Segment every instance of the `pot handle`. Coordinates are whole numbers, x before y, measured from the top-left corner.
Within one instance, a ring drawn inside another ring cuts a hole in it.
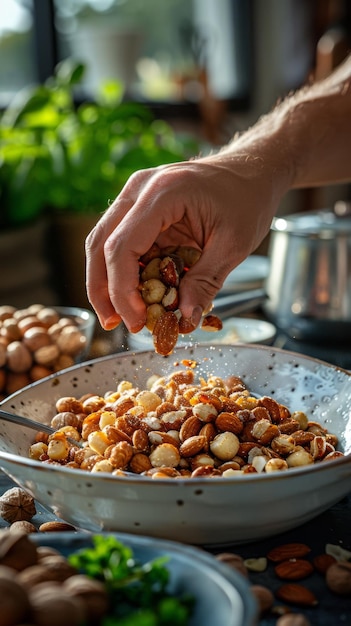
[[[253,289],[238,293],[215,298],[213,302],[213,307],[211,313],[215,314],[224,319],[245,312],[252,311],[260,305],[266,300],[267,296],[265,289]]]

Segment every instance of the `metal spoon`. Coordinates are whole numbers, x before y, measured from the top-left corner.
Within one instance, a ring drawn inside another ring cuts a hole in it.
[[[46,424],[25,417],[10,413],[0,408],[0,419],[23,426],[30,428],[38,432],[43,432],[49,434],[53,434],[57,431],[50,426]],[[66,436],[67,441],[72,444],[79,447],[83,447],[82,443],[71,438]]]

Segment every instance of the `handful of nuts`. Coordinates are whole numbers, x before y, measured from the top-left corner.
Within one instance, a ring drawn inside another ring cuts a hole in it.
[[[161,249],[155,242],[146,254],[140,258],[140,291],[147,308],[146,327],[152,334],[156,352],[164,356],[171,354],[177,342],[179,333],[186,334],[194,331],[194,326],[182,317],[178,308],[179,302],[179,289],[180,281],[188,270],[199,260],[201,253],[198,249],[188,246],[175,246]],[[222,322],[217,316],[208,314],[204,316],[201,326],[203,330],[217,331],[222,329]]]
[[[25,386],[50,374],[74,364],[75,358],[86,346],[86,335],[80,330],[78,321],[71,317],[63,317],[53,308],[38,304],[34,304],[25,309],[18,309],[9,305],[0,305],[0,398],[10,394]]]

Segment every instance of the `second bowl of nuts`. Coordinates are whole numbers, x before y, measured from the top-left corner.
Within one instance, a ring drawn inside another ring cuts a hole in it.
[[[75,307],[49,307],[42,304],[32,304],[26,308],[20,309],[10,305],[0,305],[0,397],[5,397],[23,387],[50,374],[73,365],[88,357],[96,322],[95,314],[87,309],[83,309]]]

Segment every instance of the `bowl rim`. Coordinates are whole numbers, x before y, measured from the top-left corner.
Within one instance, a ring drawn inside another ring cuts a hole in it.
[[[167,478],[160,478],[156,481],[151,477],[127,473],[121,476],[117,476],[102,472],[94,473],[75,468],[45,464],[30,458],[6,452],[0,451],[0,468],[2,459],[18,465],[24,465],[45,471],[62,472],[79,476],[95,481],[102,477],[107,480],[125,484],[126,479],[130,484],[144,482],[151,484],[162,484],[173,485],[173,489],[180,486],[190,488],[195,484],[215,485],[219,483],[224,484],[237,484],[244,481],[255,482],[272,482],[300,477],[313,472],[325,472],[331,467],[351,464],[351,452],[328,462],[290,468],[285,471],[279,472],[238,475],[227,477],[216,477],[216,479],[205,477],[179,478],[175,480]],[[26,386],[10,395],[0,402],[0,407],[18,397],[25,391],[36,387],[67,373],[73,373],[78,370],[115,359],[122,359],[135,357],[139,358],[142,354],[156,353],[152,350],[134,351],[129,350],[121,353],[111,354],[96,358],[89,359],[47,376]],[[246,350],[272,352],[281,354],[303,361],[311,362],[345,374],[351,385],[351,371],[317,358],[280,348],[258,344],[218,344],[212,347],[205,343],[197,343],[192,346],[207,349],[223,350],[227,348],[231,350],[242,349]],[[178,351],[185,352],[186,346],[175,347],[173,354],[161,358],[174,358]]]
[[[60,305],[53,305],[51,308],[62,316],[66,316],[78,318],[80,322],[79,325],[79,329],[83,330],[91,326],[94,327],[96,323],[96,316],[94,312],[86,308],[80,307]]]

